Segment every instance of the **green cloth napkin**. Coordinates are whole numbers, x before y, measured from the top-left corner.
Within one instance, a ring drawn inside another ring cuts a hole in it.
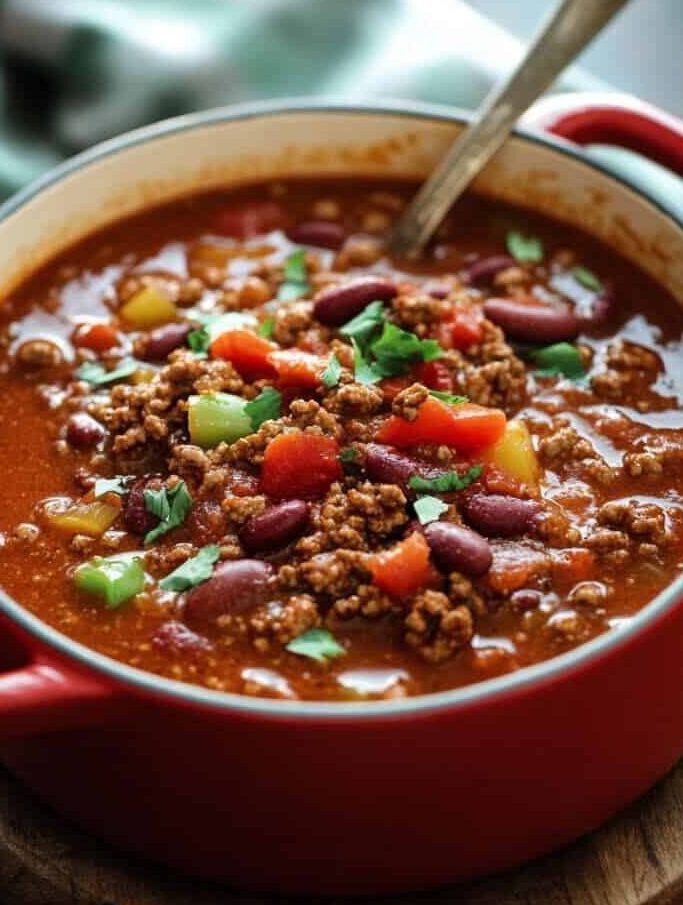
[[[520,43],[459,0],[0,0],[0,198],[7,196],[64,157],[120,132],[179,113],[240,101],[272,97],[311,95],[365,100],[390,96],[475,108],[497,78],[509,70],[520,54]],[[627,170],[630,177],[650,187],[667,205],[683,209],[683,183],[650,164],[607,152],[608,165]],[[573,90],[605,88],[604,83],[572,69],[559,85]]]

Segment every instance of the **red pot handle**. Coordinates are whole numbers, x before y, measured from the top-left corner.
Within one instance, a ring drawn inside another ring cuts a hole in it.
[[[0,632],[4,640],[10,641],[17,651],[23,650],[23,659],[28,660],[27,664],[0,675],[0,740],[13,737],[88,724],[111,715],[112,705],[120,697],[112,686],[108,686],[105,680],[76,669],[48,651],[30,652],[34,642],[28,636],[21,633],[8,620],[0,619]]]
[[[552,95],[536,103],[521,120],[522,125],[532,130],[549,132],[554,135],[580,145],[595,143],[620,146],[636,152],[666,167],[677,174],[683,176],[683,123],[675,117],[648,103],[624,94],[588,92]]]

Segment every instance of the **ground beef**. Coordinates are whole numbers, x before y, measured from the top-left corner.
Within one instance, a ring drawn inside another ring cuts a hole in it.
[[[644,347],[627,341],[620,340],[608,346],[606,358],[606,369],[591,377],[591,386],[596,395],[615,401],[620,401],[647,387],[654,382],[661,367],[661,363],[657,355]]]
[[[451,572],[448,578],[448,595],[452,606],[458,606],[462,605],[467,607],[474,617],[483,615],[487,609],[483,596],[475,588],[472,582],[466,577],[458,572]]]
[[[304,333],[313,325],[312,302],[308,301],[298,301],[285,306],[278,307],[273,316],[273,339],[280,344],[287,346],[295,345],[300,336]]]
[[[355,593],[359,584],[367,584],[370,578],[368,555],[360,551],[347,549],[338,549],[332,552],[327,552],[316,555],[309,559],[297,564],[288,564],[281,566],[278,572],[278,580],[283,588],[291,590],[300,589],[330,599],[345,597]]]
[[[397,416],[409,421],[413,421],[416,419],[419,406],[429,397],[429,391],[426,387],[419,383],[413,383],[405,389],[399,392],[395,397],[392,403],[392,413]]]
[[[652,503],[645,503],[623,500],[609,501],[600,507],[598,513],[597,520],[600,525],[615,529],[619,529],[639,546],[640,552],[646,552],[641,549],[643,544],[652,545],[656,548],[662,548],[668,545],[672,539],[672,533],[667,527],[665,511],[660,507]]]
[[[549,435],[540,440],[538,446],[538,453],[543,460],[553,465],[590,458],[595,455],[595,450],[588,440],[580,436],[576,430],[564,422],[559,422],[562,426]]]
[[[311,430],[311,432],[320,433],[337,438],[341,437],[341,426],[338,417],[324,408],[316,401],[311,399],[296,399],[289,405],[290,417],[284,422],[300,430]]]
[[[369,619],[374,619],[385,615],[400,608],[394,601],[375,586],[370,584],[358,585],[356,593],[335,601],[330,612],[337,618],[345,620],[355,617],[361,617]]]
[[[346,382],[327,393],[324,398],[323,405],[329,411],[346,418],[351,417],[364,418],[379,411],[384,401],[384,396],[381,389],[376,386],[368,386],[351,381]]]
[[[413,647],[421,658],[429,662],[436,663],[446,660],[455,652],[468,644],[473,634],[473,620],[469,609],[463,605],[454,606],[445,594],[431,590],[426,590],[415,597],[404,620],[405,632],[404,639],[409,646]]]
[[[401,293],[394,300],[392,304],[392,314],[391,318],[399,327],[413,332],[420,337],[427,334],[429,325],[441,321],[447,312],[449,307],[448,303],[442,299],[435,298],[426,293],[415,291]]]
[[[255,648],[263,652],[267,651],[274,642],[282,646],[304,632],[320,624],[320,616],[315,602],[312,597],[306,594],[290,596],[285,602],[273,601],[249,614],[227,614],[219,617],[215,623],[225,638],[229,638],[249,636]]]

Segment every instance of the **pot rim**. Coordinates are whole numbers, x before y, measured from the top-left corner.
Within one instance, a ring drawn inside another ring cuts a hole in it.
[[[254,717],[341,720],[373,719],[422,716],[494,701],[516,693],[527,692],[558,679],[565,679],[626,644],[683,600],[683,574],[632,617],[627,625],[606,632],[568,652],[508,674],[455,689],[395,700],[338,702],[330,701],[289,701],[222,692],[174,680],[124,664],[69,638],[14,601],[0,587],[0,612],[41,642],[83,666],[142,692],[208,708]],[[463,124],[472,120],[473,113],[455,107],[412,101],[357,102],[287,98],[219,107],[167,119],[114,137],[75,155],[37,179],[0,205],[0,223],[44,190],[90,164],[131,147],[170,135],[213,124],[292,113],[332,113],[374,116],[392,115],[415,119],[429,119]],[[683,221],[640,187],[596,162],[588,160],[583,152],[565,141],[515,128],[513,137],[540,145],[583,166],[600,172],[604,177],[644,199],[677,229],[683,230]]]

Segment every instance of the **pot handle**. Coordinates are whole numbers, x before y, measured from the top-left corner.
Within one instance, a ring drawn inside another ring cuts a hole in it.
[[[521,120],[521,125],[531,130],[548,132],[570,142],[582,145],[594,143],[620,146],[636,152],[683,177],[683,124],[675,117],[646,102],[625,94],[605,92],[582,92],[552,95],[535,103]]]
[[[112,705],[120,696],[102,680],[82,672],[59,660],[48,652],[30,653],[31,639],[22,637],[3,619],[0,624],[3,641],[9,638],[19,643],[18,651],[23,649],[25,664],[0,675],[0,740],[87,724],[107,718],[111,715]]]

